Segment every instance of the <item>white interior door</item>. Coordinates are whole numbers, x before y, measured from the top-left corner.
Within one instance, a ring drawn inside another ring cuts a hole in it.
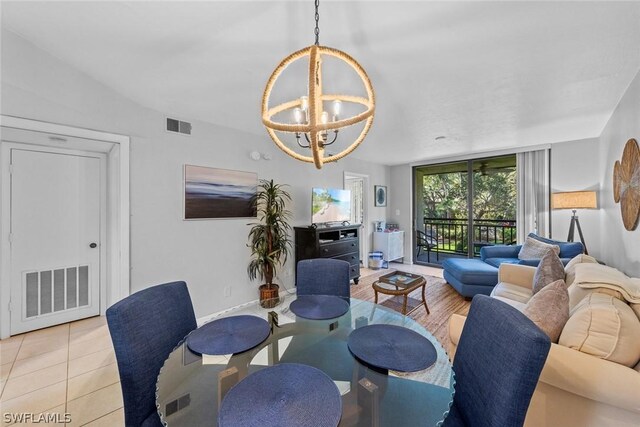
[[[91,153],[84,155],[66,153],[60,150],[50,151],[27,148],[23,149],[11,149],[11,226],[10,230],[11,252],[11,335],[99,314],[100,288],[101,215],[104,204],[101,183],[104,160],[99,154]]]
[[[364,201],[365,178],[358,176],[354,177],[346,176],[344,181],[346,189],[351,191],[351,217],[350,222],[353,224],[363,224],[359,234],[360,262],[366,265],[367,252],[368,248],[366,246],[367,240],[365,212],[365,199]]]

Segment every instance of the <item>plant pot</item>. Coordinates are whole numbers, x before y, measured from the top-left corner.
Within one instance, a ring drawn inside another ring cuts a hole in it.
[[[276,306],[280,303],[279,294],[279,286],[275,284],[267,285],[269,284],[264,284],[259,287],[259,296],[260,306],[264,308],[272,308]]]

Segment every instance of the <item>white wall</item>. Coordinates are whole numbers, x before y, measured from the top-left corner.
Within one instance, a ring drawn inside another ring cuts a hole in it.
[[[633,231],[627,231],[623,226],[620,210],[620,204],[615,203],[613,199],[613,186],[612,182],[613,166],[616,160],[620,160],[626,141],[632,137],[640,142],[640,71],[636,76],[623,96],[600,137],[600,174],[601,216],[600,220],[601,236],[601,259],[608,264],[620,269],[630,275],[640,278],[640,226]]]
[[[594,172],[600,169],[600,161],[597,154],[599,149],[599,139],[595,139],[573,141],[553,144],[551,150],[551,192],[557,191],[600,190],[600,175]],[[390,167],[390,202],[388,214],[388,221],[399,222],[401,229],[406,230],[405,249],[405,263],[412,259],[410,254],[413,250],[413,220],[412,169],[411,165],[399,165]],[[600,253],[600,213],[596,210],[583,210],[578,212],[585,239],[591,254],[598,257]],[[571,211],[559,210],[552,212],[552,237],[561,240],[566,240],[571,215]],[[579,240],[577,230],[573,240]]]
[[[246,245],[249,219],[182,221],[183,164],[190,164],[257,172],[260,178],[272,178],[278,182],[291,184],[293,225],[308,225],[311,220],[311,188],[321,186],[343,188],[343,171],[369,175],[371,184],[388,185],[390,168],[356,160],[357,153],[336,163],[329,164],[319,171],[312,165],[293,160],[277,149],[266,134],[259,136],[201,122],[193,122],[193,132],[191,137],[164,132],[166,114],[142,107],[12,33],[2,31],[2,114],[128,135],[131,139],[131,290],[136,291],[152,285],[174,280],[184,280],[188,283],[197,317],[257,298],[257,283],[250,283],[245,272],[250,253]],[[375,208],[370,196],[369,217],[370,221],[386,219],[386,208]],[[293,256],[280,280],[287,286],[292,286]],[[252,150],[272,154],[272,160],[253,161],[248,157]],[[231,297],[223,297],[223,286],[232,285]],[[262,94],[256,93],[256,103]],[[258,116],[246,120],[259,120]]]
[[[388,204],[387,221],[391,222],[398,223],[400,229],[405,231],[404,252],[404,263],[413,264],[413,215],[412,211],[413,207],[413,199],[412,186],[413,174],[412,167],[408,165],[399,165],[390,167],[390,184],[388,200]]]
[[[599,139],[590,139],[558,143],[551,145],[551,193],[558,192],[591,190],[597,193],[599,208],[602,204],[600,191],[601,179],[599,172],[600,162],[598,154],[599,148]],[[588,252],[592,255],[599,258],[601,254],[600,211],[586,209],[577,211]],[[552,227],[551,231],[553,239],[565,241],[567,237],[572,210],[551,210],[551,216]],[[574,231],[574,241],[580,241],[578,231]]]

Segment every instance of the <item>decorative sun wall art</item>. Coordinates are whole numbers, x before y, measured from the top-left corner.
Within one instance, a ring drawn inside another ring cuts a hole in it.
[[[632,231],[636,229],[640,215],[640,150],[638,143],[635,139],[629,139],[626,144],[623,153],[621,161],[616,161],[614,165],[613,174],[613,187],[614,201],[621,204],[621,213],[624,225],[627,230]]]

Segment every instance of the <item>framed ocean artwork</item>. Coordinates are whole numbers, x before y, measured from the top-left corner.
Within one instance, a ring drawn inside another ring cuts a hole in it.
[[[184,165],[184,220],[245,218],[256,217],[257,213],[253,201],[257,191],[258,177],[256,173],[206,167],[189,165]]]

